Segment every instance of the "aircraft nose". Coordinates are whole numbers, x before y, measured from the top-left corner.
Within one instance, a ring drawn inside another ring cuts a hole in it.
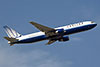
[[[98,25],[96,24],[95,22],[94,27]]]
[[[96,27],[97,25],[95,22],[92,26],[92,28]]]

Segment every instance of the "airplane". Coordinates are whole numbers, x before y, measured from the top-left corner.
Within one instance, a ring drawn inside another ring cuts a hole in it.
[[[40,32],[38,32],[26,35],[21,35],[21,34],[17,32],[13,29],[7,26],[4,26],[4,28],[8,36],[9,37],[4,37],[7,41],[8,39],[8,45],[9,43],[11,47],[12,46],[15,44],[32,43],[45,40],[49,40],[47,44],[46,42],[46,45],[49,45],[57,41],[62,42],[70,41],[69,40],[69,35],[77,33],[84,31],[90,30],[91,29],[95,27],[96,26],[98,25],[94,22],[92,21],[86,21],[77,23],[64,26],[55,28],[51,28],[37,23],[32,21],[32,22],[29,23],[31,24],[36,27],[36,28],[40,30]]]

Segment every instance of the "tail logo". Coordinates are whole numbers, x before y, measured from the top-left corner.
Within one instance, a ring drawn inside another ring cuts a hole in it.
[[[4,28],[8,36],[8,37],[13,38],[17,38],[21,36],[21,34],[20,34],[11,28],[7,26],[4,26]]]

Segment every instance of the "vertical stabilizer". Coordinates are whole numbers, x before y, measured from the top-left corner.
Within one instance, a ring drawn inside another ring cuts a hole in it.
[[[20,34],[11,28],[7,26],[4,26],[4,28],[8,36],[8,37],[12,38],[16,38],[21,37],[21,34]]]

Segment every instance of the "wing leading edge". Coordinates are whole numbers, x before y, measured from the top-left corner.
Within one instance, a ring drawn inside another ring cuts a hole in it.
[[[50,31],[55,30],[55,29],[42,25],[32,21],[33,22],[29,22],[36,27],[38,29],[43,32],[47,32]]]

